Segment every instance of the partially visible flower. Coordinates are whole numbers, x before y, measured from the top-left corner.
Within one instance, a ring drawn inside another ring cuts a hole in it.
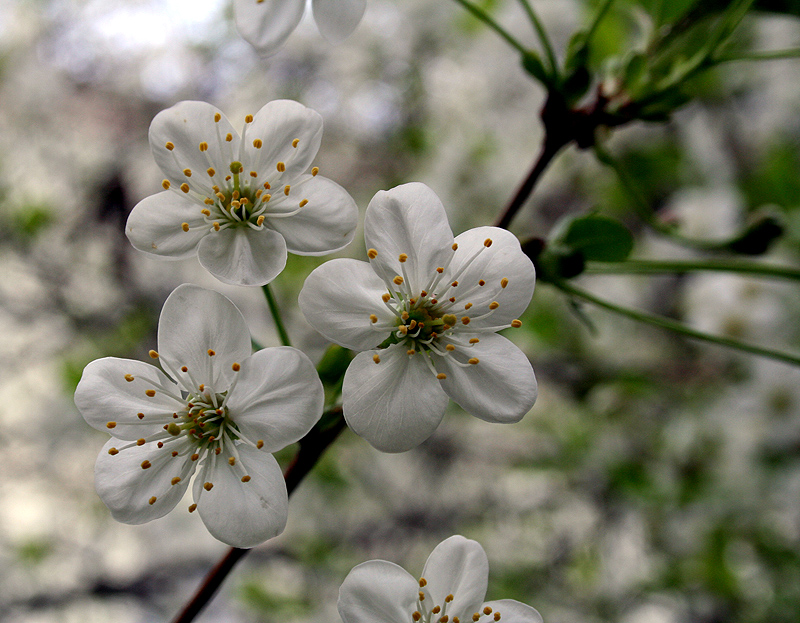
[[[161,363],[161,369],[138,361],[115,358],[102,358],[87,365],[75,394],[75,403],[90,426],[113,435],[99,455],[95,469],[96,489],[116,520],[134,525],[158,518],[171,511],[182,498],[194,473],[192,512],[196,509],[211,535],[234,547],[250,548],[284,531],[288,510],[288,494],[281,471],[272,453],[302,438],[321,417],[324,390],[311,362],[301,351],[286,347],[268,348],[251,355],[250,335],[241,312],[223,295],[191,285],[181,285],[167,298],[160,317],[158,332],[159,352],[151,351],[150,356]]]
[[[490,422],[518,422],[534,404],[538,386],[529,360],[513,343],[495,332],[522,325],[517,317],[529,306],[536,280],[533,264],[521,249],[516,237],[504,229],[482,226],[453,237],[443,205],[430,188],[417,182],[377,193],[367,208],[364,232],[370,263],[341,258],[324,263],[309,275],[299,297],[299,305],[309,323],[325,337],[345,347],[360,351],[348,368],[343,383],[343,413],[349,426],[379,450],[402,453],[427,439],[440,424],[450,397],[472,415]]]
[[[484,601],[488,583],[488,559],[481,545],[475,541],[456,535],[440,543],[428,558],[421,577],[417,580],[396,564],[381,560],[368,561],[353,568],[344,581],[339,591],[338,610],[344,623],[474,623],[487,623],[501,621],[505,623],[542,623],[542,618],[534,608],[514,600]]]
[[[278,100],[266,104],[255,116],[247,115],[241,137],[217,108],[205,102],[185,101],[158,113],[150,125],[149,140],[154,158],[166,177],[162,192],[144,199],[135,206],[127,221],[126,234],[135,248],[170,259],[180,259],[196,254],[202,266],[223,282],[240,285],[262,285],[274,279],[285,267],[288,251],[302,255],[321,255],[343,248],[353,239],[358,219],[358,208],[348,192],[332,181],[319,175],[316,166],[306,173],[321,144],[322,118],[318,113],[294,101]]]
[[[261,54],[268,55],[274,53],[281,47],[300,22],[306,7],[306,0],[234,0],[234,15],[236,26],[243,38],[253,45]],[[333,44],[339,43],[349,36],[360,22],[366,7],[366,0],[312,0],[312,8],[315,21],[322,35]]]

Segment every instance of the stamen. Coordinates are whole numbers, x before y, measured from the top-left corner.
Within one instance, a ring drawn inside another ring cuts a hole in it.
[[[156,500],[157,502],[157,498],[158,497],[154,496],[149,499],[148,503],[151,505],[155,504]]]
[[[170,181],[166,179],[165,178],[162,182],[162,186],[165,190],[169,190],[171,185]]]
[[[295,138],[292,142],[292,147],[296,149],[299,143],[299,139],[297,138]]]
[[[375,354],[374,354],[372,358],[374,362],[374,363],[379,364],[381,360],[380,361],[380,357],[377,353]]]
[[[169,141],[167,143],[166,141],[165,147],[167,150],[172,151],[174,148],[175,147],[173,143]]]
[[[501,281],[501,288],[505,289],[507,286],[509,282],[507,278],[502,278]]]
[[[311,171],[312,176],[316,177],[315,176],[319,173],[319,168],[317,167],[313,167]]]

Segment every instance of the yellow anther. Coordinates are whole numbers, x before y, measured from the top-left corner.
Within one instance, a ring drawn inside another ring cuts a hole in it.
[[[460,623],[460,621],[458,617],[454,616],[452,620],[453,622],[454,623]]]
[[[464,305],[465,310],[469,310],[473,305],[472,303],[468,303]]]
[[[490,310],[494,310],[498,308],[499,307],[499,303],[496,301],[492,301],[494,302],[490,303],[489,308]]]
[[[113,447],[108,450],[108,454],[113,456],[119,453],[119,449]]]
[[[203,392],[205,388],[205,384],[200,384],[198,388],[200,392]]]
[[[221,119],[221,115],[218,111],[214,116],[214,120],[215,122],[219,122]]]
[[[480,281],[479,279],[478,285],[482,287],[483,286],[484,286],[486,282],[485,281],[481,279]]]
[[[440,373],[436,375],[436,378],[439,380],[444,380],[447,378],[446,374],[442,373]]]
[[[451,247],[452,250],[455,251],[458,249],[458,245],[457,243],[453,243],[453,245]]]
[[[319,168],[317,167],[313,167],[311,170],[311,172],[312,176],[316,176],[319,172]]]
[[[263,223],[265,219],[265,216],[263,215],[259,215],[256,222],[257,226],[261,226]]]
[[[405,321],[409,319],[410,316],[409,315],[407,311],[403,311],[401,315],[401,319]]]
[[[211,214],[210,210],[204,208],[201,211],[202,214],[207,217],[211,215]],[[211,204],[214,202],[211,202],[208,200],[207,199],[207,203]]]
[[[494,615],[494,621],[499,621],[501,617],[501,616],[500,612],[495,612]]]
[[[150,357],[154,359],[158,359],[159,355],[157,351],[151,349],[148,354],[149,354]]]
[[[452,602],[454,599],[454,595],[449,593],[445,599],[445,602],[448,603]]]
[[[424,593],[420,591],[418,594],[418,597],[420,601],[424,601],[425,599],[425,595]]]
[[[125,374],[124,377],[127,382],[131,382],[134,381],[134,376],[130,374]]]
[[[279,161],[276,165],[276,167],[277,171],[282,173],[285,172],[286,168],[285,163],[281,161]]]
[[[222,201],[224,201],[226,198],[224,194],[220,192],[216,192],[215,195],[216,197]]]
[[[417,622],[420,621],[421,617],[422,617],[421,613],[418,611],[416,611],[412,613],[412,617],[413,621]]]
[[[188,370],[189,369],[185,366],[182,366],[181,369],[182,372],[186,373]]]
[[[241,367],[240,364],[235,362],[235,363],[232,364],[232,369],[235,373],[236,372],[240,371]]]
[[[416,354],[416,352],[414,349],[410,349],[408,350],[407,351],[407,355],[412,356]]]
[[[254,139],[253,144],[253,145],[256,149],[260,149],[263,145],[263,144],[262,140],[257,138],[258,139]]]
[[[144,413],[140,413],[142,412],[138,413],[137,414],[138,419],[144,419],[145,416]]]
[[[147,460],[144,460],[141,464],[141,468],[143,469],[147,469],[151,467],[151,463]]]
[[[301,208],[308,204],[308,200],[306,199],[304,199],[300,201],[299,206]]]
[[[477,338],[471,338],[469,341],[470,344],[475,344],[479,343],[480,340]]]
[[[208,150],[209,146],[207,142],[204,141],[199,144],[199,150],[202,152],[204,152]]]
[[[434,614],[438,614],[441,610],[441,607],[437,605],[430,611]]]
[[[475,622],[479,621],[480,617],[480,614],[478,613],[474,613],[472,617],[472,620]]]
[[[286,185],[284,188],[284,193],[287,197],[290,193],[291,187],[290,185]]]
[[[398,331],[399,331],[401,335],[406,335],[408,331],[408,327],[404,325],[403,325],[399,327],[398,326]]]
[[[519,328],[522,326],[522,322],[520,320],[516,319],[514,319],[513,321],[512,319],[511,326],[514,328]]]
[[[404,281],[403,277],[402,277],[398,275],[394,277],[393,282],[394,283],[397,285],[402,285]]]
[[[484,244],[483,242],[485,248],[491,247],[493,243],[492,239],[488,238],[486,240],[485,238]]]
[[[385,292],[382,296],[382,299],[384,303],[388,303],[391,297],[390,294],[386,293]]]
[[[255,171],[250,171],[249,174],[251,178],[256,178],[258,177],[258,173]]]
[[[207,353],[209,357],[210,356],[215,356],[215,351],[211,349],[208,349]]]
[[[268,203],[271,199],[271,194],[267,193],[264,193],[261,198],[261,201],[265,203]]]
[[[455,350],[455,346],[452,344],[447,344],[445,347],[446,350],[450,352],[452,352]]]
[[[399,256],[399,260],[401,263],[405,263],[406,262],[408,258],[407,254],[403,253],[402,252]]]
[[[232,134],[231,133],[227,133],[225,138],[226,142],[231,142],[233,138]]]
[[[367,253],[369,259],[373,259],[377,258],[378,254],[377,250],[373,248],[370,248]]]
[[[170,181],[166,179],[162,181],[162,186],[165,190],[169,190],[171,185]]]
[[[207,174],[211,177],[213,177],[214,176],[216,172],[214,168],[213,167],[209,167],[207,170]]]
[[[149,397],[154,397],[156,393],[156,391],[151,389],[149,389],[145,391],[145,394]]]
[[[483,610],[483,614],[488,615],[492,613],[492,608],[488,606],[485,606]]]
[[[195,453],[190,456],[190,460],[193,461],[197,461],[199,458],[199,454]]]
[[[185,193],[188,193],[190,189],[189,185],[186,183],[182,183],[180,187],[181,191]]]
[[[420,293],[420,297],[424,297],[428,295],[428,292],[426,290],[422,290]]]
[[[436,272],[440,274],[443,273],[444,269],[443,267],[437,267]]]
[[[263,187],[267,190],[271,189],[271,186],[269,182],[264,182]]]
[[[182,479],[180,477],[176,476],[171,479],[171,485],[173,485],[173,486],[181,482]]]
[[[448,623],[449,619],[449,617],[448,615],[444,615],[439,619],[439,623]]]
[[[228,461],[229,465],[234,466],[236,462],[236,461],[235,457],[229,457]]]
[[[213,487],[214,486],[213,483],[209,482],[205,482],[207,483],[204,483],[203,487],[206,491],[210,491]]]
[[[507,278],[502,278],[501,281],[501,288],[506,288],[509,282]]]
[[[190,231],[190,227],[188,223],[184,222],[181,224],[181,228],[184,232],[188,232]]]
[[[372,314],[369,317],[372,324],[373,322],[373,324],[378,322],[378,317],[374,314]]]
[[[167,142],[166,142],[165,146],[167,150],[172,151],[174,148],[175,147],[173,143],[169,141]]]
[[[247,123],[251,123],[253,120],[253,115],[249,114],[245,116],[245,122]]]
[[[137,446],[141,446],[145,444],[146,442],[147,441],[143,438],[141,438],[136,441]]]
[[[152,505],[157,501],[157,497],[156,496],[152,496],[148,501],[150,505]]]
[[[216,231],[220,231],[220,229],[221,227],[219,222],[214,222],[212,225],[213,229]]]
[[[192,173],[191,169],[187,168],[183,170],[184,175],[187,177],[191,177]]]
[[[263,448],[264,444],[263,440],[258,440],[256,446],[259,449]]]
[[[299,143],[299,139],[297,138],[295,138],[292,142],[292,146],[296,149]]]
[[[465,316],[461,318],[461,322],[465,325],[468,325],[470,322],[470,318],[467,316]]]
[[[479,359],[477,358],[470,358],[468,361],[468,363],[472,365],[476,365],[479,363]]]
[[[246,475],[241,478],[241,482],[245,483],[250,481],[251,479],[252,478],[248,475]]]
[[[190,513],[193,513],[196,509],[198,504],[194,503],[190,505],[188,509]]]

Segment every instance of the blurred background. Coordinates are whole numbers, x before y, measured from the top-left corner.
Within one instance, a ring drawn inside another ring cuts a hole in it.
[[[106,436],[85,425],[71,397],[85,364],[108,355],[141,359],[154,346],[158,312],[171,289],[187,281],[224,292],[244,311],[255,339],[266,345],[279,344],[260,290],[221,285],[191,260],[165,263],[134,251],[123,234],[127,214],[139,200],[160,190],[161,175],[150,155],[146,129],[155,113],[183,99],[203,99],[220,107],[236,125],[271,99],[292,98],[322,113],[326,128],[316,166],[350,191],[363,211],[374,193],[408,181],[424,181],[443,199],[455,233],[494,221],[532,164],[543,139],[538,115],[545,93],[521,68],[517,54],[455,3],[438,0],[370,0],[362,24],[344,44],[333,48],[320,36],[308,14],[281,52],[263,60],[235,32],[226,0],[0,0],[0,396],[0,620],[27,623],[156,622],[172,618],[226,548],[183,505],[163,519],[140,526],[117,524],[94,492],[93,464]],[[337,588],[353,565],[375,557],[392,560],[417,575],[435,544],[455,532],[481,541],[491,561],[489,599],[514,598],[537,607],[547,623],[791,623],[800,620],[800,368],[691,341],[578,304],[540,283],[521,328],[508,335],[529,355],[540,383],[540,400],[519,425],[484,424],[452,405],[443,425],[424,445],[403,455],[383,455],[346,430],[291,499],[289,526],[283,535],[257,548],[237,567],[199,621],[336,621]],[[762,260],[797,266],[800,249],[800,59],[730,65],[704,75],[693,100],[664,123],[637,123],[616,132],[611,143],[660,214],[694,236],[711,239],[728,237],[758,210],[770,209],[783,217],[786,232]],[[716,273],[679,276],[582,276],[580,285],[615,302],[682,320],[695,328],[788,351],[800,349],[797,283]],[[571,148],[558,157],[511,228],[522,239],[545,237],[560,217],[594,210],[622,219],[635,235],[635,258],[682,259],[694,254],[648,232],[631,213],[629,196],[591,154]],[[327,345],[303,320],[295,301],[304,278],[322,259],[292,257],[275,286],[294,344],[318,359]],[[587,19],[592,3],[576,0],[533,0],[558,51]],[[742,32],[758,47],[774,49],[800,44],[800,22],[790,16],[764,13],[746,19]],[[599,48],[609,55],[635,43],[647,19],[627,2],[598,34]],[[528,46],[536,43],[517,2],[486,0],[483,5]],[[361,234],[343,254],[365,259]]]

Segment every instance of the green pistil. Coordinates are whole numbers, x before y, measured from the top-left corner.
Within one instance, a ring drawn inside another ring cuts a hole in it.
[[[240,192],[240,186],[239,175],[243,169],[243,165],[237,161],[235,161],[230,163],[230,170],[233,176],[234,187],[234,191]]]

